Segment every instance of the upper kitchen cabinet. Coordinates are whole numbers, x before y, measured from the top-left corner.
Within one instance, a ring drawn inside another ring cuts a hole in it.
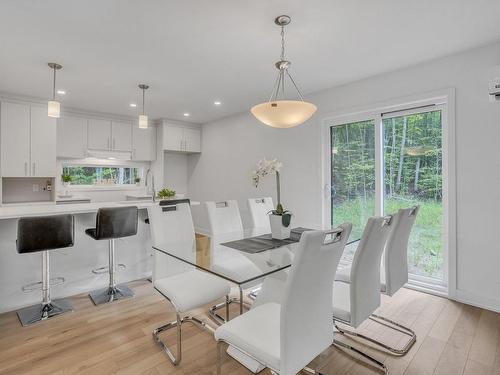
[[[1,170],[2,176],[15,177],[22,177],[29,176],[30,150],[30,106],[25,104],[2,102],[0,110],[1,114]]]
[[[47,117],[47,107],[19,103],[2,102],[0,111],[1,163],[1,172],[3,177],[56,177],[56,119]]]
[[[197,153],[201,152],[201,130],[196,128],[174,126],[163,124],[163,149],[167,151],[175,151],[191,153]]]
[[[138,124],[134,124],[132,131],[132,139],[133,143],[132,152],[132,159],[139,161],[152,161],[156,159],[156,126],[150,126],[146,129],[142,129],[138,127]]]
[[[132,149],[132,128],[131,123],[127,122],[113,121],[93,119],[88,119],[88,132],[87,137],[88,143],[87,148],[93,150],[98,150],[131,151]]]
[[[101,150],[109,150],[111,147],[111,121],[94,119],[88,119],[87,145],[88,149]]]
[[[57,120],[57,156],[63,158],[85,158],[87,151],[87,119],[83,118],[63,115],[62,117]]]
[[[48,116],[46,107],[31,106],[31,176],[36,177],[55,177],[57,168],[56,165],[56,146],[57,130],[56,119]]]
[[[132,151],[132,128],[131,123],[127,122],[119,122],[113,121],[111,128],[111,140],[112,138],[111,147],[112,150],[121,151]]]

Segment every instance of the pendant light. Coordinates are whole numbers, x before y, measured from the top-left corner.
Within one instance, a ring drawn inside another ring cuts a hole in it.
[[[61,103],[56,100],[56,71],[62,69],[62,65],[55,63],[48,63],[48,65],[53,71],[53,91],[52,100],[48,100],[48,115],[49,117],[58,118],[60,117],[60,104]]]
[[[284,27],[291,22],[291,18],[286,15],[280,15],[275,20],[275,24],[281,27],[281,53],[280,60],[274,64],[279,71],[269,101],[264,103],[258,104],[251,108],[251,113],[261,122],[269,126],[277,128],[290,128],[301,124],[308,120],[315,112],[317,108],[314,104],[304,101],[303,97],[295,82],[290,74],[288,70],[292,62],[285,59],[285,50]],[[289,100],[285,99],[285,80],[288,77],[299,95],[300,100]]]
[[[147,129],[148,127],[148,117],[145,113],[145,92],[149,87],[148,85],[144,84],[139,84],[138,86],[142,91],[142,113],[139,117],[139,128],[143,129]]]

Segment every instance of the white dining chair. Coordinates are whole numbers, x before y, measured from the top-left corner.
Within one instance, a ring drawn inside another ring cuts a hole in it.
[[[262,305],[224,324],[216,330],[215,337],[218,342],[218,357],[217,374],[221,375],[223,344],[234,346],[239,351],[261,363],[275,373],[282,375],[297,374],[333,343],[333,329],[331,295],[332,297],[334,275],[331,271],[332,267],[337,267],[352,225],[346,224],[333,230],[325,231],[310,231],[303,234],[296,252],[285,287],[283,300],[281,304],[271,302]],[[314,317],[306,318],[303,310],[314,306]]]
[[[211,235],[214,236],[234,232],[239,232],[243,231],[243,227],[239,209],[237,201],[233,200],[229,200],[220,202],[208,201],[205,204]]]
[[[185,259],[192,255],[194,264],[196,260],[196,243],[193,223],[189,203],[161,206],[153,206],[148,208],[148,212],[153,246],[157,248],[154,252],[153,283],[154,288],[172,304],[176,313],[176,320],[153,330],[153,336],[158,345],[164,350],[171,362],[175,365],[179,364],[182,358],[181,325],[188,321],[213,332],[212,328],[204,322],[196,318],[184,315],[189,311],[207,304],[221,298],[226,298],[226,319],[228,315],[228,296],[230,292],[230,285],[227,281],[197,269],[196,267],[179,261],[157,249],[163,249],[170,254],[181,257]],[[177,329],[177,352],[175,356],[165,343],[160,339],[159,334],[174,327]]]
[[[266,197],[262,198],[249,198],[247,202],[250,214],[253,229],[254,228],[261,228],[266,231],[270,233],[270,227],[269,214],[274,208],[273,202],[271,197]]]
[[[391,297],[408,282],[408,266],[407,255],[409,238],[420,206],[402,209],[387,218],[391,220],[391,229],[387,237],[381,262],[380,283],[381,292]],[[357,333],[357,336],[364,339],[379,345],[390,352],[395,355],[406,355],[416,341],[416,333],[410,328],[388,318],[377,314],[372,314],[369,318],[373,321],[379,323],[388,328],[395,330],[408,336],[406,343],[399,348],[392,347],[373,337]],[[351,267],[347,267],[337,273],[336,279],[348,283],[350,282],[351,274]]]
[[[380,217],[372,217],[368,220],[352,262],[350,277],[350,282],[340,281],[335,281],[333,291],[333,318],[336,329],[343,334],[348,333],[353,336],[357,335],[355,331],[341,327],[337,323],[342,323],[355,329],[368,319],[380,305],[381,301],[380,290],[380,267],[382,254],[391,226],[390,218]],[[335,339],[335,344],[353,351],[367,359],[385,372],[387,367],[381,362],[357,348],[342,341]]]
[[[235,239],[240,239],[244,237],[244,231],[237,201],[233,200],[221,201],[223,202],[207,201],[205,204],[210,230],[212,241],[218,241],[218,238],[224,238],[224,242]],[[229,276],[234,275],[253,274],[258,273],[258,267],[242,254],[233,253],[220,259],[216,258],[213,259],[213,267],[223,273]],[[240,299],[230,299],[230,303],[239,302],[242,297],[244,289],[256,288],[262,281],[258,279],[243,285],[239,285],[240,293]],[[220,322],[223,322],[217,312],[223,304],[214,305],[210,310],[211,316]]]

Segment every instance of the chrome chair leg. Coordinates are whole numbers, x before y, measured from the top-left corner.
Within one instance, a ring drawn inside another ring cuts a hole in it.
[[[369,319],[379,324],[401,333],[410,337],[406,344],[402,349],[395,348],[388,345],[372,337],[359,333],[355,331],[339,327],[335,321],[335,327],[340,333],[350,335],[348,336],[357,337],[375,344],[387,351],[391,354],[398,356],[402,356],[407,354],[416,341],[416,333],[411,329],[389,319],[378,315],[373,314]]]
[[[371,365],[380,370],[385,374],[387,373],[387,368],[385,364],[379,361],[373,357],[354,347],[348,344],[343,342],[336,339],[334,339],[333,344],[335,346],[346,349],[355,353],[359,355],[368,361]]]
[[[408,353],[411,348],[415,343],[417,339],[416,333],[412,329],[401,324],[397,322],[382,316],[374,314],[371,314],[370,320],[394,330],[409,336],[409,338],[405,346],[401,349],[391,347],[380,342],[375,342],[382,346],[387,350],[391,352],[392,354],[402,356]]]

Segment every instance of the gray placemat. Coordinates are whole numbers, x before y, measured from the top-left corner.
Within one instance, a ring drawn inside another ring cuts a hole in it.
[[[299,242],[301,236],[304,231],[310,230],[310,229],[298,227],[291,230],[290,238],[285,239],[281,240],[272,238],[271,234],[266,234],[258,236],[237,240],[224,243],[220,244],[240,251],[250,253],[257,253],[277,248],[288,245],[294,243]]]

